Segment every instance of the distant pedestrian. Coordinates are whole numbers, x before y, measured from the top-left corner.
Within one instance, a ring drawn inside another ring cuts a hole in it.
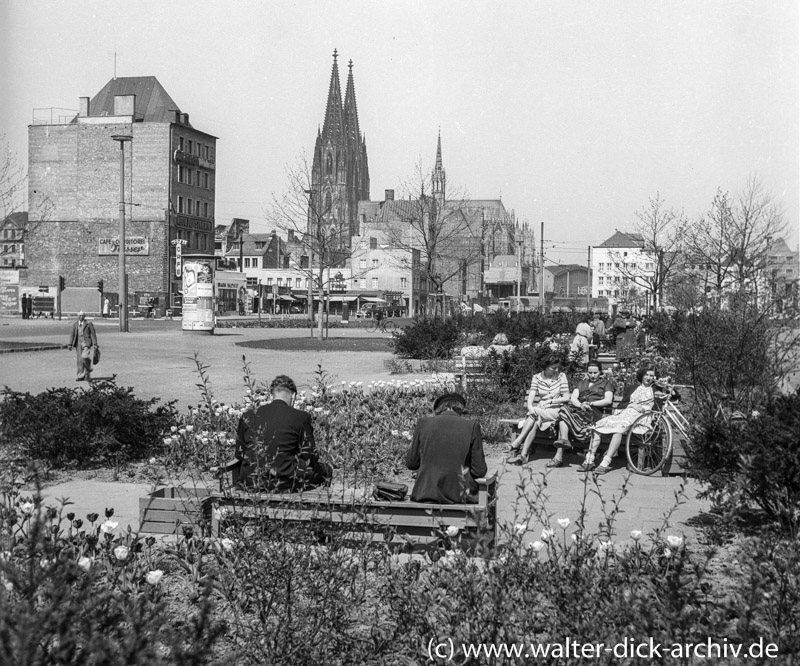
[[[110,303],[108,298],[107,297],[104,299],[103,308],[103,317],[107,319],[110,313]]]
[[[94,350],[98,343],[96,333],[92,322],[86,321],[84,311],[78,312],[78,320],[74,323],[68,347],[69,351],[75,348],[76,352],[77,370],[77,374],[76,381],[91,381],[91,375],[92,363],[94,356]]]
[[[27,319],[31,319],[32,317],[32,313],[34,301],[34,298],[32,294],[28,294],[27,309]]]
[[[23,293],[21,301],[21,306],[22,316],[23,320],[28,318],[27,310],[28,306],[28,298],[27,294]]]

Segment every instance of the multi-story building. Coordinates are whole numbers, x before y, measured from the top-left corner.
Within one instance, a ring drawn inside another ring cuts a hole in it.
[[[640,302],[643,309],[653,297],[647,286],[655,271],[655,258],[644,250],[644,239],[640,234],[617,231],[614,235],[599,245],[592,247],[591,284],[591,298],[606,297],[611,306],[624,303],[628,304],[632,301]]]
[[[64,310],[89,307],[96,302],[96,283],[103,279],[106,293],[115,301],[119,292],[118,273],[120,174],[121,143],[113,137],[130,136],[122,145],[125,171],[124,196],[126,219],[126,265],[129,292],[158,297],[160,307],[180,308],[181,278],[176,267],[176,243],[181,243],[182,257],[214,258],[215,246],[216,137],[195,128],[154,76],[113,78],[93,97],[80,97],[78,115],[54,121],[51,115],[36,114],[29,130],[29,198],[45,199],[49,203],[47,220],[31,220],[27,257],[30,284],[56,284],[59,275],[65,277],[67,288],[62,298]]]
[[[25,266],[25,239],[28,228],[28,212],[15,212],[7,216],[0,224],[0,264],[4,267],[13,267]]]

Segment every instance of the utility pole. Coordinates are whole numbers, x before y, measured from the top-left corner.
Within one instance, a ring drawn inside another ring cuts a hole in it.
[[[588,248],[587,271],[588,282],[587,285],[587,313],[589,313],[590,308],[590,304],[592,293],[592,282],[591,245],[589,245]]]
[[[125,251],[126,247],[125,240],[126,236],[125,223],[124,167],[125,161],[124,146],[126,142],[132,141],[132,135],[112,135],[112,139],[120,144],[120,181],[119,204],[119,228],[118,251],[119,312],[120,322],[120,332],[128,332],[128,318],[127,287],[125,265]]]
[[[540,313],[544,314],[544,255],[544,222],[541,222],[540,229],[540,259],[539,294],[539,309]]]

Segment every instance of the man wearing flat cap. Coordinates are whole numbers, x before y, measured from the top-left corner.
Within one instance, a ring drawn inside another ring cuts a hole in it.
[[[92,362],[94,354],[94,347],[98,345],[95,329],[92,322],[86,320],[84,312],[80,310],[77,320],[73,325],[68,346],[70,352],[73,348],[76,350],[77,372],[76,381],[91,381]]]
[[[437,398],[433,405],[434,415],[420,418],[416,425],[411,446],[406,454],[406,464],[409,469],[418,471],[411,497],[412,501],[443,503],[477,502],[477,486],[475,479],[485,476],[487,469],[482,443],[482,437],[479,423],[462,417],[466,410],[466,400],[458,393],[448,393]]]

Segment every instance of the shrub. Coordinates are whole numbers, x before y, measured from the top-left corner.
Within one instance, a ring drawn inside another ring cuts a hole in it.
[[[157,407],[158,399],[140,400],[133,395],[133,389],[117,386],[114,380],[93,382],[86,388],[54,388],[35,395],[16,392],[6,387],[0,400],[0,440],[11,456],[44,461],[53,466],[82,465],[94,462],[118,463],[144,457],[160,447],[162,436],[174,422],[176,413],[172,402]]]
[[[767,403],[760,413],[754,413],[745,423],[727,422],[708,415],[694,431],[692,439],[687,448],[690,469],[697,478],[708,486],[701,495],[711,498],[717,506],[735,513],[752,506],[760,508],[770,520],[776,521],[787,534],[797,536],[800,525],[800,402],[800,390],[790,395],[779,396]]]
[[[452,357],[454,349],[459,341],[459,329],[457,323],[454,319],[446,319],[423,317],[416,317],[410,325],[399,331],[393,333],[391,344],[396,354],[402,358],[433,359],[447,359]]]

